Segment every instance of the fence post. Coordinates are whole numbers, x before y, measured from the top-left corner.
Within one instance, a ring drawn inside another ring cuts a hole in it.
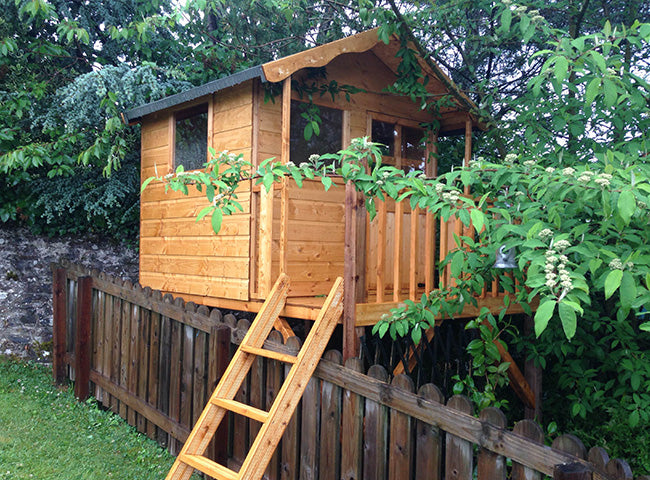
[[[553,471],[553,480],[592,480],[593,477],[592,472],[586,465],[577,462],[575,463],[556,465]]]
[[[67,276],[65,268],[57,266],[53,272],[53,371],[53,376],[56,383],[61,384],[64,380],[66,376],[66,365],[65,361],[66,347],[66,335],[67,311],[66,290]]]
[[[75,381],[74,390],[75,396],[78,400],[82,401],[87,399],[89,395],[90,351],[91,316],[92,304],[91,298],[92,286],[92,277],[88,276],[78,277],[77,312],[76,318],[77,320],[75,346]]]

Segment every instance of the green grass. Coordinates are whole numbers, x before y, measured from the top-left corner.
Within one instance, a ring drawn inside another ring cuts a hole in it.
[[[33,363],[14,360],[0,357],[0,480],[36,479],[41,480],[62,479],[69,480],[116,479],[151,480],[164,478],[174,459],[158,445],[126,424],[120,417],[99,409],[92,400],[81,404],[75,400],[71,390],[58,388],[52,385],[50,368]]]

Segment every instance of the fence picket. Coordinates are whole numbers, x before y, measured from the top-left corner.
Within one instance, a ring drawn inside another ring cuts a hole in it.
[[[232,459],[235,464],[241,465],[246,456],[249,444],[248,439],[248,418],[230,413],[233,418],[232,423],[233,431],[238,432],[237,435],[234,435],[233,446]],[[250,374],[244,380],[238,393],[235,397],[235,400],[244,404],[249,404],[249,392]],[[250,322],[242,318],[237,324],[237,333],[244,335],[250,327]]]
[[[522,420],[515,425],[513,432],[531,440],[542,445],[544,438],[544,434],[538,424],[531,420]],[[540,473],[526,466],[519,463],[513,462],[512,472],[511,476],[512,480],[541,480],[542,476]]]
[[[137,394],[138,398],[147,399],[147,377],[149,369],[150,351],[150,323],[151,311],[137,307],[138,313],[138,351],[135,368],[137,369]],[[146,433],[148,424],[147,420],[142,413],[138,413],[136,419],[138,432]],[[137,287],[142,294],[142,289],[138,284]]]
[[[576,457],[583,459],[587,459],[587,451],[584,445],[580,439],[574,435],[570,434],[564,434],[554,439],[551,446],[555,449],[568,453]]]
[[[120,342],[119,377],[119,385],[128,391],[128,374],[130,362],[129,356],[130,348],[131,324],[131,309],[128,301],[124,300],[120,302],[121,319],[122,319]],[[119,401],[118,414],[124,419],[128,419],[128,407],[124,401]],[[130,289],[131,287],[131,281],[127,286],[126,281],[123,285]]]
[[[138,379],[140,339],[140,332],[142,327],[139,312],[139,307],[129,303],[127,307],[130,313],[130,328],[129,351],[129,360],[127,374],[127,388],[130,393],[137,394],[138,383]],[[132,408],[128,408],[128,422],[132,427],[137,425],[136,411]]]
[[[443,438],[440,429],[432,425],[421,420],[417,420],[416,424],[415,461],[415,469],[414,476],[419,479],[426,480],[440,480],[442,477],[442,454]],[[442,404],[445,400],[439,388],[432,384],[425,384],[418,390],[418,395],[430,401]]]
[[[278,361],[269,359],[267,362],[266,375],[266,394],[265,403],[268,409],[272,405],[283,382],[284,378],[284,365]],[[270,480],[276,480],[279,478],[280,458],[279,453],[282,447],[280,444],[272,457],[264,476]],[[284,343],[281,333],[274,329],[270,334],[268,340],[273,343],[280,345]]]
[[[304,400],[304,396],[291,419],[282,438],[281,444],[280,480],[298,480],[300,461],[300,432],[301,416]],[[286,340],[286,345],[291,351],[295,352],[299,351],[302,345],[301,341],[296,337],[291,337]],[[287,364],[284,368],[286,377],[291,367]]]
[[[302,397],[301,438],[300,447],[300,480],[317,480],[319,477],[319,445],[320,421],[320,379],[312,377],[309,381]]]
[[[386,477],[386,468],[388,460],[386,452],[388,430],[387,426],[388,416],[387,408],[373,400],[366,399],[365,404],[365,426],[363,448],[363,476],[364,480],[384,480]],[[368,372],[368,376],[383,382],[387,382],[388,378],[388,374],[384,368],[378,365],[372,365]]]
[[[111,379],[113,384],[120,385],[120,373],[121,349],[122,317],[121,300],[118,296],[113,296],[113,316],[115,323],[115,327],[112,332],[112,346],[113,344],[111,363]],[[116,397],[112,395],[110,408],[114,413],[118,413],[120,403]]]
[[[505,480],[506,476],[506,466],[504,457],[488,450],[480,447],[479,451],[477,469],[479,480]],[[507,424],[505,414],[499,409],[492,407],[487,407],[480,412],[480,420],[491,424],[499,428],[505,428]]]
[[[445,458],[446,480],[471,480],[473,471],[473,448],[471,443],[461,438],[448,433],[446,437],[446,454]],[[470,402],[466,397],[459,395],[455,395],[446,403],[448,407],[471,416],[473,409]]]
[[[158,377],[158,402],[160,411],[171,418],[170,411],[171,364],[172,320],[166,316],[161,316],[160,350],[159,363],[160,367]],[[158,433],[159,442],[169,447],[171,443],[171,435],[165,432],[160,429]],[[171,295],[166,295],[162,298],[164,303],[170,303],[173,301]]]
[[[364,417],[363,406],[363,400],[361,396],[347,389],[343,391],[342,407],[341,464],[341,480],[359,480],[362,475],[362,446]],[[363,361],[357,358],[350,358],[345,363],[345,368],[358,372],[363,372]]]
[[[180,412],[181,380],[182,370],[181,372],[182,346],[182,325],[178,322],[172,319],[171,323],[170,344],[170,367],[169,390],[169,415],[172,420],[180,423]],[[168,447],[170,452],[175,455],[180,451],[180,447],[176,438],[170,435]]]
[[[390,434],[388,478],[392,480],[397,480],[405,478],[410,478],[413,453],[413,424],[412,417],[396,410],[390,410]],[[391,385],[406,391],[410,393],[414,392],[415,387],[412,379],[406,375],[400,374],[393,378]]]
[[[159,398],[159,393],[158,372],[160,368],[159,360],[160,356],[161,318],[160,313],[150,310],[147,319],[149,322],[149,358],[148,362],[149,368],[147,375],[147,390],[146,399],[149,404],[153,406],[158,406]],[[147,435],[153,439],[157,438],[157,428],[153,422],[147,422]],[[154,298],[158,295],[162,298],[159,292],[152,292],[147,286],[144,290],[146,296]]]
[[[341,443],[340,439],[341,419],[341,388],[334,384],[324,381],[322,387],[321,398],[321,426],[320,447],[321,451],[319,471],[322,478],[329,479],[336,479],[340,478],[340,453]],[[324,354],[323,358],[331,362],[341,365],[343,361],[342,354],[335,350],[330,350]]]

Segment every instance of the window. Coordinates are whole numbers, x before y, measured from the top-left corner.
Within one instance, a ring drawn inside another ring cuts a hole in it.
[[[175,114],[175,132],[174,161],[175,167],[182,165],[186,171],[191,170],[202,169],[207,160],[207,146],[208,140],[207,136],[208,114],[208,109],[207,104],[203,104],[184,110],[180,111]]]
[[[290,156],[291,161],[297,164],[308,161],[310,155],[315,154],[321,155],[327,153],[334,153],[339,151],[342,147],[342,128],[343,116],[341,110],[320,106],[318,106],[318,113],[321,121],[318,136],[314,133],[307,141],[305,138],[305,129],[309,120],[309,116],[307,112],[309,104],[302,102],[292,100],[291,105]]]
[[[423,129],[409,126],[402,125],[396,122],[390,122],[373,119],[371,135],[372,141],[380,143],[386,146],[382,149],[383,157],[382,162],[388,164],[394,165],[406,171],[415,170],[420,170],[424,171],[426,167],[426,158],[425,133]],[[397,147],[400,156],[397,159],[395,153]]]

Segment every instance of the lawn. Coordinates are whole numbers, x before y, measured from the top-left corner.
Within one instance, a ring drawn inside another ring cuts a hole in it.
[[[41,480],[61,479],[70,480],[114,479],[147,480],[164,478],[174,458],[158,445],[126,424],[122,419],[112,413],[100,410],[92,400],[81,404],[75,400],[71,390],[52,386],[50,367],[0,357],[0,480],[36,479]]]

